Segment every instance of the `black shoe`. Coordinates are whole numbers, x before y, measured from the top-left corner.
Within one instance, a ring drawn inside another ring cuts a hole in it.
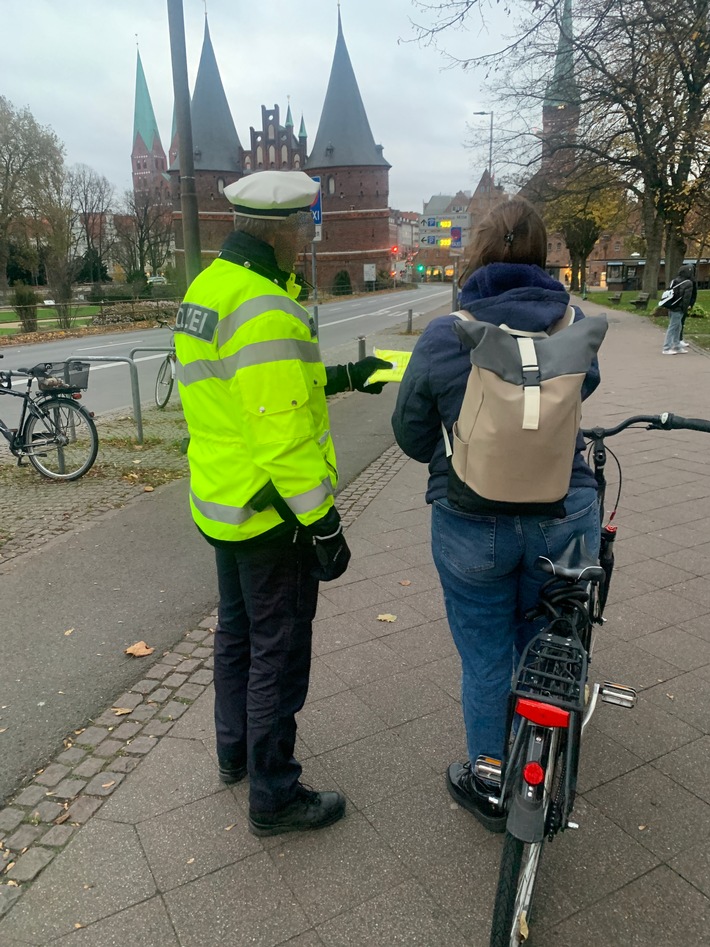
[[[485,786],[471,771],[471,765],[468,761],[462,764],[457,762],[451,764],[448,769],[446,780],[449,793],[456,802],[473,814],[480,823],[491,832],[500,833],[505,832],[507,816],[499,808],[488,801],[488,796],[492,794]]]
[[[252,834],[261,837],[272,836],[288,832],[320,829],[336,822],[344,816],[346,800],[339,792],[316,792],[298,784],[295,799],[285,807],[275,812],[257,813],[249,812],[249,829]]]
[[[227,764],[219,764],[218,770],[220,780],[225,784],[230,785],[238,783],[244,779],[247,774],[247,765],[238,766]]]

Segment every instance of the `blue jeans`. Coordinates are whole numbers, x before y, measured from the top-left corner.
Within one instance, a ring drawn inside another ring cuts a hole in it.
[[[593,487],[571,489],[565,501],[567,516],[562,519],[546,519],[536,516],[475,515],[456,511],[444,500],[435,500],[432,509],[432,552],[442,586],[450,629],[462,663],[462,703],[469,759],[473,762],[480,755],[503,758],[507,705],[513,671],[519,654],[540,628],[524,620],[523,615],[536,604],[540,587],[550,576],[535,567],[540,554],[554,559],[563,551],[574,535],[583,535],[589,550],[598,551],[600,532],[597,496]]]
[[[677,348],[681,338],[681,334],[683,319],[683,313],[679,310],[669,310],[669,322],[663,346],[664,350]]]

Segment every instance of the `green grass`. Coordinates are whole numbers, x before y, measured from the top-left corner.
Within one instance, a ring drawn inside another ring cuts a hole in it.
[[[686,340],[697,345],[702,348],[710,350],[710,289],[706,290],[699,290],[694,310],[697,314],[688,317],[685,324],[684,336]],[[638,291],[624,291],[620,302],[610,302],[609,297],[611,293],[607,291],[588,293],[589,300],[612,309],[627,311],[648,319],[655,325],[664,330],[668,327],[668,315],[656,315],[657,308],[651,299],[646,310],[636,310],[631,301],[637,297]]]
[[[100,307],[96,305],[78,305],[72,307],[73,316],[77,319],[88,320],[100,311]],[[37,312],[37,319],[44,327],[46,323],[56,323],[56,314],[54,307],[48,308],[38,307]],[[19,317],[14,309],[5,309],[0,312],[0,325],[10,323],[20,322]]]

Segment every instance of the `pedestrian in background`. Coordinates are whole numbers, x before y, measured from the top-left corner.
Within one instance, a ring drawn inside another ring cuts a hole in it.
[[[665,306],[669,313],[669,321],[663,345],[662,355],[688,354],[689,344],[683,340],[684,325],[689,311],[695,303],[697,296],[697,284],[695,280],[695,271],[693,265],[684,265],[679,268],[677,276],[673,278],[661,301],[663,303],[665,295],[670,294]]]
[[[593,554],[599,547],[599,518],[594,476],[583,458],[584,441],[578,436],[569,489],[564,502],[565,515],[512,515],[485,510],[482,514],[466,512],[447,498],[449,466],[441,424],[451,440],[452,428],[459,415],[471,366],[470,352],[460,342],[453,329],[458,317],[454,313],[431,321],[415,346],[400,388],[392,424],[398,444],[407,455],[430,466],[426,501],[432,505],[432,552],[444,594],[448,621],[462,664],[462,706],[466,731],[468,760],[449,765],[446,780],[450,795],[491,831],[503,832],[507,816],[487,800],[495,788],[476,777],[471,766],[480,755],[503,759],[507,711],[514,662],[538,629],[523,617],[537,602],[538,590],[548,577],[535,567],[540,554],[554,560],[575,536],[581,536]],[[568,314],[569,295],[562,284],[545,273],[547,236],[543,220],[527,201],[517,197],[495,206],[471,233],[469,259],[461,280],[460,305],[478,320],[524,332],[545,332]],[[588,397],[600,382],[596,357],[582,387],[582,397]],[[585,317],[575,306],[574,321]]]
[[[333,497],[337,481],[335,452],[330,433],[326,395],[347,390],[382,391],[382,384],[365,386],[370,373],[392,365],[372,357],[346,365],[324,367],[310,314],[296,302],[301,288],[292,271],[299,251],[313,240],[314,228],[310,209],[320,186],[303,172],[264,171],[252,174],[225,188],[224,194],[234,206],[235,226],[215,261],[192,282],[180,307],[175,338],[179,389],[189,433],[190,507],[198,529],[215,549],[220,603],[214,645],[215,724],[220,779],[230,785],[250,776],[249,829],[259,837],[322,827],[343,817],[346,799],[338,792],[316,792],[300,783],[301,767],[294,757],[296,715],[305,702],[310,674],[312,626],[320,581],[334,580],[346,570],[350,555]]]

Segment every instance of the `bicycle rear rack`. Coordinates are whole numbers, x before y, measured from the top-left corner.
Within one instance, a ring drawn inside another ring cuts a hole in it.
[[[516,696],[539,697],[552,704],[573,711],[582,711],[584,703],[584,688],[587,678],[587,656],[580,640],[543,632],[537,635],[526,648],[519,665],[517,682],[512,692]]]

